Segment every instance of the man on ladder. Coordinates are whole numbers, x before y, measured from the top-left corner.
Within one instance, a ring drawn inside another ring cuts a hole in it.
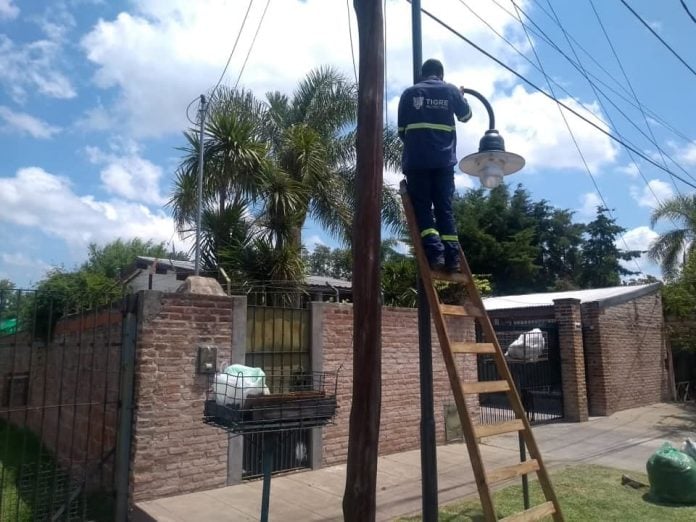
[[[456,163],[456,134],[455,115],[461,122],[467,122],[471,117],[470,107],[457,87],[444,81],[444,68],[440,61],[431,58],[422,65],[420,82],[405,90],[400,99],[398,111],[398,131],[403,144],[402,169],[406,177],[409,196],[411,200],[427,258],[431,269],[438,271],[459,272],[460,266],[458,238],[452,211],[452,200],[454,193],[454,167]]]

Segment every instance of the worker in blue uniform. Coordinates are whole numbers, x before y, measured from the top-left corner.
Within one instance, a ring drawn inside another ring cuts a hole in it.
[[[421,81],[403,91],[400,99],[398,111],[398,131],[403,144],[402,169],[406,177],[409,197],[412,203],[427,258],[432,270],[460,271],[459,244],[452,209],[452,201],[454,193],[454,167],[456,163],[456,135],[455,116],[459,121],[466,122],[471,118],[471,111],[468,103],[458,88],[444,81],[444,68],[440,61],[431,58],[422,65]]]

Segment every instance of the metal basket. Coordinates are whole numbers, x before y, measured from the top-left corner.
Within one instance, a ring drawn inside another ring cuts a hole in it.
[[[337,372],[299,372],[292,373],[282,372],[268,372],[262,379],[253,379],[242,375],[216,374],[210,376],[208,390],[204,407],[204,422],[237,433],[249,433],[312,428],[330,423],[335,415],[337,407],[336,395],[337,383]]]

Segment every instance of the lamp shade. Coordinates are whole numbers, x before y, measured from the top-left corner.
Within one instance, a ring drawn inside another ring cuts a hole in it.
[[[488,130],[480,141],[479,152],[468,155],[460,161],[459,166],[461,171],[472,176],[478,177],[485,188],[494,188],[502,182],[504,176],[514,173],[522,169],[525,164],[524,158],[517,154],[506,152],[503,139],[496,130]]]

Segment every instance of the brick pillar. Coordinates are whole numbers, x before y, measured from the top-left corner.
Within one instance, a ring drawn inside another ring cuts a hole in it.
[[[566,420],[573,422],[583,422],[588,420],[588,409],[582,331],[582,319],[579,299],[556,299],[554,303],[554,314],[558,326],[564,406],[564,415]]]

